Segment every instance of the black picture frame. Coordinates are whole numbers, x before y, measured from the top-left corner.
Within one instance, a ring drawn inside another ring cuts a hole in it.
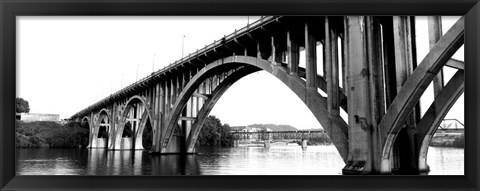
[[[480,86],[479,69],[480,4],[478,0],[311,0],[174,0],[107,0],[103,1],[81,0],[0,0],[0,56],[1,60],[0,71],[0,190],[7,190],[473,190],[479,190],[479,130],[479,106],[478,102]],[[14,109],[16,71],[16,16],[51,16],[73,15],[93,15],[97,16],[108,15],[465,15],[465,61],[466,65],[465,112],[466,137],[465,158],[465,176],[306,176],[145,176],[15,176],[15,122]]]

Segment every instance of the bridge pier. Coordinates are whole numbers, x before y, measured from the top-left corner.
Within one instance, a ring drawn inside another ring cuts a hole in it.
[[[372,44],[371,43],[372,39],[367,39],[367,36],[371,35],[372,25],[372,20],[368,17],[346,17],[347,27],[345,30],[345,39],[347,42],[347,50],[349,53],[347,72],[347,86],[348,110],[349,118],[348,116],[349,151],[346,165],[342,170],[343,174],[369,174],[375,171],[375,165],[376,161],[374,155],[373,134],[375,115],[371,111],[376,109],[372,105],[381,101],[379,100],[371,100],[372,97],[377,98],[371,93],[375,93],[375,81],[368,76],[376,71],[372,70],[371,62],[369,62],[369,56]]]
[[[308,140],[306,139],[302,139],[302,145],[301,143],[302,150],[305,150],[307,147]]]
[[[264,146],[265,148],[269,148],[270,146],[270,140],[264,140]]]

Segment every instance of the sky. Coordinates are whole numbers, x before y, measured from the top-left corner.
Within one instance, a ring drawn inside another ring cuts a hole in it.
[[[60,118],[67,118],[107,96],[162,68],[199,49],[251,23],[259,18],[243,16],[231,17],[194,17],[180,16],[172,17],[162,16],[154,17],[136,16],[132,17],[116,16],[89,17],[27,16],[17,16],[17,96],[26,99],[30,105],[30,113],[43,113],[60,114]],[[305,105],[288,87],[267,72],[256,72],[239,80],[219,100],[210,114],[218,117],[222,122],[234,126],[262,123],[287,124],[301,129],[322,127]],[[426,18],[421,16],[417,21],[417,54],[419,63],[428,52],[428,38]],[[456,118],[463,122],[464,118],[464,105],[462,95],[446,118]],[[421,100],[422,114],[433,101],[433,90],[430,85]],[[460,17],[443,17],[443,29],[444,33]],[[455,73],[455,69],[444,69],[446,81]],[[463,48],[453,57],[463,61]]]

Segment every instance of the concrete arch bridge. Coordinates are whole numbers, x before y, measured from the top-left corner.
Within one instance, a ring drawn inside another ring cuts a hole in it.
[[[90,148],[100,147],[113,150],[126,149],[142,149],[142,133],[149,125],[153,132],[153,144],[150,152],[165,154],[195,152],[195,143],[207,116],[224,92],[239,79],[254,72],[263,70],[276,77],[294,92],[306,105],[326,131],[346,164],[343,170],[344,174],[371,174],[399,172],[416,172],[428,170],[426,152],[431,136],[450,108],[464,90],[464,63],[450,58],[464,42],[464,21],[463,17],[442,36],[439,17],[430,17],[430,51],[420,63],[416,63],[415,19],[407,16],[336,16],[332,17],[316,16],[312,17],[265,17],[203,48],[76,113],[71,119],[88,123],[90,128]],[[419,99],[431,81],[434,85],[435,99],[424,115],[420,116]],[[442,67],[452,67],[457,69],[456,74],[447,82],[443,84]],[[348,119],[343,119],[340,115],[341,109],[348,114]],[[317,68],[323,68],[323,73],[318,72]]]

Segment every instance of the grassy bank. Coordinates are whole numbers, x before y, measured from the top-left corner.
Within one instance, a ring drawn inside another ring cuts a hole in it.
[[[25,123],[20,121],[16,121],[16,147],[21,148],[71,148],[88,145],[88,139],[89,133],[88,128],[81,127],[80,123],[74,122],[70,122],[64,125],[59,124],[55,122],[35,122]]]

